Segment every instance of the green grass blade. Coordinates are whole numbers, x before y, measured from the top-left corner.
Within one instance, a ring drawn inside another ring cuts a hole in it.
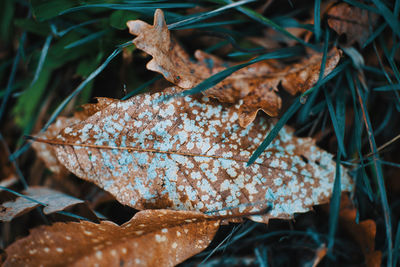
[[[280,49],[276,51],[262,55],[250,61],[230,67],[208,78],[193,88],[189,90],[184,91],[178,95],[184,96],[199,93],[212,87],[220,82],[230,75],[239,70],[252,64],[265,60],[270,59],[274,59],[291,57],[297,55],[301,52],[301,48],[297,47],[286,48]]]
[[[374,31],[364,43],[362,46],[362,50],[363,49],[376,39],[377,37],[381,35],[384,29],[386,28],[387,24],[388,23],[384,22]]]
[[[385,223],[386,237],[388,255],[387,256],[387,266],[392,266],[393,258],[393,245],[392,234],[391,213],[387,197],[382,168],[381,164],[379,160],[379,156],[375,140],[374,134],[372,130],[372,125],[370,120],[369,115],[366,109],[366,101],[362,94],[361,90],[357,90],[358,95],[361,100],[360,104],[363,112],[363,116],[365,120],[369,140],[372,152],[374,154],[373,159],[375,171],[376,171],[378,188],[379,189],[380,197],[383,213]],[[350,88],[355,91],[354,85],[353,85]],[[352,81],[349,83],[353,84]],[[358,78],[355,76],[356,80]]]
[[[15,78],[17,70],[17,69],[21,56],[25,42],[26,38],[26,32],[23,32],[20,39],[18,49],[16,55],[15,55],[12,67],[7,84],[5,91],[5,93],[2,100],[0,108],[0,122],[1,122],[11,91]]]
[[[377,87],[372,89],[375,91],[387,91],[400,90],[400,85],[399,83],[397,84],[393,84]]]
[[[293,35],[277,24],[271,20],[267,18],[253,10],[249,8],[241,6],[236,8],[236,9],[249,17],[254,20],[262,24],[272,28],[277,31],[292,39],[293,39],[300,43],[313,49],[317,50],[317,48],[313,45],[309,43],[308,43],[301,39]],[[223,2],[228,3],[232,3],[232,1],[230,0],[222,0]]]
[[[338,150],[336,161],[336,170],[334,183],[333,188],[332,196],[330,202],[329,225],[329,237],[328,246],[327,246],[329,251],[332,251],[333,247],[335,243],[335,236],[337,228],[340,208],[341,183],[341,163],[340,156],[341,158],[340,147]]]
[[[321,4],[321,0],[315,0],[314,3],[314,31],[316,40],[319,41],[321,36],[321,27],[320,16],[321,16],[320,12]]]
[[[145,10],[153,10],[157,9],[186,8],[192,8],[197,6],[193,3],[160,3],[150,4],[146,3],[142,4],[112,4],[106,3],[102,4],[100,3],[98,4],[87,4],[70,8],[62,11],[57,15],[62,15],[83,10],[97,8],[101,8],[119,10],[125,10],[136,11],[141,13]]]
[[[53,38],[53,36],[49,34],[42,49],[38,64],[37,68],[36,69],[34,77],[30,85],[30,88],[37,80],[42,70],[46,57],[48,53],[51,42]]]
[[[335,114],[331,98],[326,89],[327,88],[323,88],[323,91],[325,95],[325,99],[327,104],[328,109],[331,119],[336,136],[338,144],[339,149],[341,150],[341,154],[345,157],[347,157],[345,148],[344,144],[344,140],[343,135],[341,132],[339,124]]]
[[[220,14],[224,11],[243,5],[252,2],[254,2],[254,0],[242,0],[240,1],[231,3],[214,10],[200,14],[200,15],[196,16],[168,25],[169,30],[170,29],[177,29],[191,24],[203,20],[216,16]]]
[[[151,80],[146,82],[140,86],[135,89],[131,92],[122,98],[121,100],[126,100],[135,95],[140,93],[141,92],[149,86],[158,80],[159,80],[164,76],[160,75],[158,75],[152,79]]]
[[[91,34],[83,38],[69,44],[64,47],[65,49],[69,49],[74,48],[87,43],[95,40],[101,37],[107,33],[107,30],[103,30]]]
[[[400,38],[400,25],[399,21],[386,5],[380,0],[372,0],[372,1],[375,5],[381,14],[388,24],[392,29],[394,33],[396,33]]]
[[[86,86],[88,84],[99,74],[103,71],[106,67],[116,56],[120,54],[122,50],[122,45],[112,52],[106,60],[94,71],[67,97],[63,101],[56,109],[52,114],[50,118],[44,126],[40,131],[40,133],[45,131],[55,120],[61,112],[71,100],[83,90]],[[9,158],[10,161],[14,161],[30,148],[31,143],[27,143],[12,154]]]
[[[276,124],[273,129],[269,132],[267,136],[264,140],[252,155],[247,163],[247,167],[248,166],[255,162],[257,159],[264,151],[278,134],[279,132],[286,123],[294,114],[300,107],[301,105],[300,101],[300,97],[297,97],[294,101],[294,102],[290,107],[284,114]]]

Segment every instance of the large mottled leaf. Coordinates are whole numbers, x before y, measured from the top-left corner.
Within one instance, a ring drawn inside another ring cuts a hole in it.
[[[61,192],[45,187],[34,186],[28,188],[24,193],[27,197],[19,197],[14,201],[7,202],[0,204],[0,221],[4,221],[6,222],[10,221],[14,218],[30,211],[35,208],[39,206],[44,205],[43,213],[50,214],[55,212],[60,211],[80,203],[84,203],[84,201]]]
[[[219,227],[219,220],[208,217],[198,212],[161,210],[148,210],[139,212],[128,222],[120,226],[108,221],[104,221],[99,224],[85,221],[66,223],[56,223],[51,226],[41,226],[32,230],[29,236],[15,242],[6,249],[8,256],[3,266],[144,266],[173,266],[198,253],[209,245]]]
[[[264,216],[253,216],[254,220],[267,222],[269,218],[292,218],[294,213],[309,211],[313,205],[329,202],[335,174],[335,164],[330,154],[318,148],[312,138],[295,138],[291,129],[284,127],[269,148],[250,167],[246,166],[247,160],[274,126],[261,117],[246,128],[240,127],[235,120],[239,117],[237,109],[210,102],[205,97],[189,96],[178,98],[173,96],[177,90],[169,87],[162,93],[138,95],[126,101],[110,100],[108,106],[100,110],[81,122],[65,128],[55,140],[47,141],[54,144],[59,161],[79,177],[91,181],[112,194],[122,203],[138,209],[159,208],[167,208],[181,210],[196,210],[208,213],[241,215],[264,209],[269,204],[273,205],[271,212]],[[352,181],[343,168],[342,173],[342,190],[352,190]]]
[[[233,103],[240,103],[238,122],[244,127],[250,124],[255,118],[258,111],[262,110],[270,116],[277,116],[281,105],[281,99],[277,94],[279,84],[290,93],[294,94],[308,90],[318,81],[322,59],[322,53],[313,52],[299,62],[287,65],[282,64],[275,60],[267,60],[252,64],[237,71],[218,84],[204,92],[206,96],[215,98],[222,102]],[[147,69],[161,73],[169,81],[184,89],[193,88],[205,79],[233,65],[233,63],[227,62],[201,51],[195,51],[197,62],[193,62],[185,51],[171,35],[166,24],[161,10],[157,10],[154,17],[154,25],[150,25],[140,20],[129,21],[127,24],[131,34],[138,36],[132,41],[137,47],[154,57],[147,65]],[[324,74],[329,74],[336,66],[340,59],[341,51],[334,47],[328,54]]]

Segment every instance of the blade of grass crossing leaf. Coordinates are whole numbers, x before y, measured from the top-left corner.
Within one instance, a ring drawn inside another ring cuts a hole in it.
[[[335,114],[332,102],[331,97],[328,93],[325,87],[323,89],[325,95],[325,99],[327,103],[328,110],[330,115],[334,130],[335,131],[339,149],[341,150],[341,154],[345,157],[347,157],[345,148],[343,136],[341,132],[340,127]]]
[[[376,29],[364,43],[362,46],[362,50],[363,49],[367,46],[373,41],[377,38],[376,37],[380,36],[384,29],[386,28],[387,24],[388,23],[384,22]]]
[[[2,100],[0,108],[0,122],[1,122],[6,106],[9,97],[12,89],[19,62],[23,51],[23,47],[25,43],[26,37],[26,32],[23,32],[20,39],[19,44],[16,55],[15,55],[11,71],[9,75],[9,77],[5,91],[5,93]]]
[[[36,82],[39,77],[40,73],[42,70],[46,57],[48,53],[51,42],[53,38],[53,36],[49,34],[42,49],[38,64],[37,68],[36,69],[34,77],[30,85],[31,86]]]
[[[297,97],[294,102],[290,107],[284,114],[269,133],[267,136],[257,149],[255,150],[247,163],[247,167],[248,166],[255,162],[257,159],[269,145],[278,134],[279,132],[286,123],[294,114],[300,107],[301,106],[300,97]]]
[[[391,213],[387,197],[383,175],[382,167],[380,162],[374,135],[372,129],[371,121],[370,121],[368,112],[365,107],[366,106],[364,96],[363,98],[362,92],[357,88],[353,88],[356,90],[359,101],[363,115],[364,120],[367,130],[368,137],[370,145],[370,148],[374,154],[373,160],[377,176],[377,182],[380,194],[380,198],[384,216],[386,235],[387,248],[388,252],[387,261],[387,267],[392,266],[393,258],[393,245],[392,234]],[[354,79],[357,79],[356,75]],[[356,80],[358,83],[360,82]]]
[[[68,97],[64,99],[62,103],[58,106],[40,132],[44,132],[54,121],[69,102],[85,88],[88,83],[92,81],[95,77],[103,71],[106,67],[117,55],[121,53],[122,49],[122,46],[114,50],[106,60],[94,71],[71,93]],[[31,143],[27,143],[12,154],[8,160],[13,161],[16,159],[31,147]]]
[[[17,196],[28,200],[29,201],[36,203],[44,207],[48,206],[47,204],[37,200],[29,196],[22,194],[19,193],[13,190],[6,187],[0,186],[0,191],[3,190],[11,193]],[[79,220],[83,220],[90,221],[90,220],[84,217],[74,214],[70,212],[62,211],[57,211],[56,213],[65,215],[66,216],[78,219]],[[26,187],[25,189],[27,189]]]
[[[340,73],[350,64],[350,60],[345,60],[342,64],[338,65],[334,70],[321,80],[319,84],[318,84],[306,91],[300,96],[303,97],[304,97],[308,95],[313,92],[317,87],[318,89],[317,85],[320,86],[324,85],[325,83],[329,81],[335,77]]]
[[[144,89],[158,80],[160,80],[162,77],[162,75],[157,75],[157,76],[150,80],[151,81],[146,82],[140,86],[135,89],[131,92],[122,98],[122,100],[126,100],[135,95],[139,93],[144,90]]]
[[[43,206],[47,206],[48,205],[44,203],[28,196],[26,195],[21,194],[17,192],[6,187],[0,186],[0,189],[11,193],[19,197],[26,199],[30,201],[38,204]]]
[[[243,68],[255,63],[268,59],[272,59],[285,58],[297,55],[300,51],[299,47],[291,47],[289,48],[284,48],[258,57],[250,61],[230,67],[208,78],[193,88],[192,89],[183,91],[180,95],[182,96],[194,94],[199,93],[217,84],[233,73]]]
[[[328,50],[329,40],[329,30],[326,30],[324,41],[323,54],[323,58],[322,56],[320,71],[318,80],[315,86],[313,86],[311,95],[304,106],[302,108],[299,113],[298,121],[300,122],[304,122],[309,115],[312,106],[318,93],[320,87],[323,83],[322,84],[323,78],[323,76],[325,69],[326,62]],[[302,97],[306,97],[308,95],[304,94],[303,93]]]
[[[316,40],[319,41],[321,36],[321,29],[320,18],[320,14],[321,0],[315,0],[314,3],[314,31]]]
[[[379,0],[372,0],[372,1],[375,5],[381,14],[388,24],[392,29],[394,33],[396,33],[400,38],[400,25],[399,21],[386,5],[385,5],[383,1]]]

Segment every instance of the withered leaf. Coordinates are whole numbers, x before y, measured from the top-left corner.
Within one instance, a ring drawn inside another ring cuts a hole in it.
[[[92,115],[101,109],[112,103],[113,99],[103,98],[100,97],[95,99],[99,102],[95,105],[91,104],[86,104],[82,106],[82,110],[74,113],[72,117],[59,116],[54,123],[50,125],[46,131],[37,135],[37,137],[48,139],[54,138],[58,135],[61,130],[67,127],[79,122],[84,119]],[[56,156],[54,151],[49,144],[37,142],[33,142],[32,146],[36,152],[36,154],[45,164],[47,168],[51,170],[55,175],[61,176],[67,172],[66,168],[61,164],[59,162]]]
[[[359,245],[364,255],[367,267],[377,267],[381,266],[382,260],[382,252],[378,250],[375,250],[376,225],[374,221],[370,219],[364,220],[358,223],[356,221],[357,213],[356,209],[347,195],[343,195],[341,199],[341,206],[339,215],[339,219],[341,224]]]
[[[347,39],[346,40],[346,45],[349,46],[357,42],[361,47],[368,38],[372,32],[372,29],[375,25],[378,20],[379,16],[376,14],[365,9],[362,9],[355,6],[352,6],[346,3],[340,3],[330,8],[327,12],[328,18],[328,25],[340,35],[345,34]]]
[[[21,215],[26,213],[35,208],[41,205],[38,202],[42,203],[46,205],[42,211],[46,214],[50,214],[55,212],[60,211],[80,203],[84,203],[84,201],[66,194],[49,188],[37,186],[31,186],[23,193],[27,196],[37,201],[37,202],[23,197],[19,197],[14,201],[7,202],[0,204],[0,221],[6,222],[10,221],[14,218]]]
[[[198,253],[209,245],[219,227],[219,221],[197,212],[162,210],[146,210],[137,213],[130,221],[120,226],[108,221],[104,221],[99,224],[85,221],[66,223],[56,223],[51,226],[41,226],[32,230],[29,236],[15,242],[6,249],[8,256],[3,266],[113,266],[173,266]]]
[[[207,97],[217,98],[220,102],[235,103],[241,103],[238,120],[241,126],[245,127],[253,121],[258,111],[262,110],[270,116],[277,116],[281,106],[281,99],[277,94],[279,84],[290,93],[294,94],[308,90],[318,81],[323,54],[314,52],[300,62],[289,65],[284,65],[275,60],[268,60],[256,63],[241,69],[213,87],[203,92]],[[127,23],[130,33],[137,36],[133,41],[136,46],[154,58],[147,64],[147,69],[161,73],[169,81],[184,89],[192,88],[207,78],[233,64],[229,62],[225,62],[218,58],[201,51],[195,51],[196,62],[191,61],[189,56],[171,35],[166,24],[161,10],[157,10],[154,17],[154,25],[150,25],[140,20],[131,21]],[[340,50],[334,48],[328,53],[324,74],[329,74],[339,62],[341,54]]]
[[[179,210],[197,210],[203,212],[215,212],[220,215],[231,214],[240,215],[265,209],[270,202],[274,206],[269,214],[263,217],[253,215],[252,220],[267,222],[269,218],[292,218],[294,213],[309,211],[313,205],[329,202],[335,174],[335,164],[330,154],[318,148],[312,138],[296,138],[291,129],[284,127],[269,149],[264,152],[252,166],[246,167],[247,160],[272,128],[273,125],[260,118],[246,128],[240,127],[236,121],[239,115],[236,109],[209,102],[206,97],[188,96],[181,98],[172,97],[178,89],[168,88],[162,93],[138,95],[126,101],[116,101],[81,122],[63,130],[57,138],[53,140],[59,161],[77,176],[92,182],[114,195],[119,202],[141,210],[151,208],[167,208]],[[343,169],[342,190],[351,191],[354,184]]]

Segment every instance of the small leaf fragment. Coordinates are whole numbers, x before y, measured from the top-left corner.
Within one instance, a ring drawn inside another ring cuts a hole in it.
[[[37,186],[32,186],[27,189],[24,193],[29,198],[19,197],[14,201],[7,202],[0,204],[0,221],[8,222],[17,217],[41,205],[40,203],[46,205],[42,211],[46,214],[50,214],[55,212],[60,211],[80,203],[84,203],[84,201],[66,194],[49,188]]]
[[[104,221],[98,224],[86,221],[65,223],[56,223],[51,226],[41,226],[32,230],[29,236],[16,241],[6,249],[8,256],[3,266],[119,266],[173,266],[198,253],[205,249],[212,240],[220,225],[220,221],[197,212],[162,210],[146,210],[137,213],[130,221],[120,226],[108,221]]]

